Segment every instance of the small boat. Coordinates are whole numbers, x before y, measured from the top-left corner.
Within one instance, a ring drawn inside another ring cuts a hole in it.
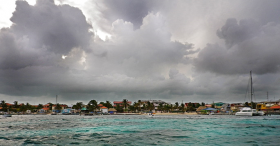
[[[154,117],[154,113],[148,113],[149,118],[150,117]]]
[[[12,117],[12,115],[10,114],[5,114],[1,116],[5,117]]]
[[[5,117],[12,117],[12,116],[9,111],[9,108],[8,111],[4,113],[5,114],[1,116]]]

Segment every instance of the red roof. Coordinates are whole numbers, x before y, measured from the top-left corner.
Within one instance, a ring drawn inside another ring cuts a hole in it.
[[[14,104],[6,103],[7,106],[12,106]]]
[[[102,107],[100,108],[102,109],[106,109],[108,108],[104,106]]]
[[[117,104],[122,104],[124,102],[120,101],[115,101],[112,103]],[[127,101],[128,104],[131,104],[131,101]]]
[[[104,105],[102,104],[98,104],[99,107],[102,107]]]
[[[271,107],[269,108],[273,109],[280,109],[280,105]]]
[[[185,103],[185,106],[188,106],[189,103]],[[200,103],[191,103],[196,105]]]
[[[41,108],[44,110],[49,110],[49,108]]]

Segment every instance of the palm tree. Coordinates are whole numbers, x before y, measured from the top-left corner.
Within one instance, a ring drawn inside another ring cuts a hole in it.
[[[43,107],[43,105],[42,104],[38,104],[37,110],[38,109],[42,109]]]
[[[141,111],[141,107],[142,103],[141,100],[138,100],[138,111]]]
[[[58,103],[57,102],[55,109],[60,111],[62,108],[60,104]]]
[[[147,105],[147,107],[149,111],[155,110],[154,109],[154,104],[149,102],[148,100]]]
[[[163,108],[163,103],[159,103],[159,105],[158,109],[162,112]]]
[[[106,101],[106,107],[109,108],[113,108],[113,106],[110,101]]]
[[[90,102],[89,100],[88,106],[88,110],[91,111],[96,111],[97,108],[98,110],[98,105],[96,100],[91,100]]]
[[[135,102],[134,102],[133,106],[130,106],[134,108],[132,108],[135,113],[137,109],[138,111],[139,103]]]
[[[52,109],[53,104],[49,102],[48,105],[49,103],[49,110],[53,110]]]
[[[143,104],[143,109],[144,111],[148,109],[147,108],[146,104]]]
[[[123,112],[123,108],[118,104],[117,103],[116,108],[117,112]]]
[[[7,105],[5,101],[3,99],[1,102],[1,106],[4,111],[7,111],[8,106]]]
[[[14,101],[14,108],[18,108],[18,101]]]
[[[128,106],[129,106],[128,102],[129,101],[125,99],[124,98],[122,103],[125,111],[126,111]]]
[[[81,102],[77,102],[76,105],[76,109],[79,110],[82,108],[83,103]]]
[[[26,106],[27,111],[28,110],[31,110],[31,106],[27,101]]]
[[[173,104],[170,104],[170,110],[173,111],[174,107],[173,108]]]
[[[136,108],[135,107],[135,103],[137,102],[134,102],[134,105],[128,107],[130,111],[135,112]]]
[[[180,110],[183,110],[181,111],[185,112],[185,104],[183,103],[181,103]]]
[[[25,113],[26,109],[27,110],[25,105],[23,104],[21,104],[20,109],[21,112]]]
[[[179,104],[180,103],[176,102],[175,103],[174,109],[177,110],[179,106]]]

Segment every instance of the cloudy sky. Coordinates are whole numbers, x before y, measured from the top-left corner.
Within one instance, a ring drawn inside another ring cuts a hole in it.
[[[280,99],[280,1],[276,0],[265,1],[261,0],[210,0],[206,1],[200,0],[175,0],[171,1],[163,0],[104,0],[100,1],[86,0],[42,0],[12,1],[0,0],[0,99],[9,102],[18,101],[34,104],[51,102],[55,103],[55,96],[58,95],[58,103],[72,104],[81,101],[85,103],[92,99],[99,101],[113,101],[125,99],[133,101],[151,99],[160,99],[173,103],[177,101],[192,102],[244,102],[249,100],[246,96],[250,70],[252,69],[255,95],[254,100],[259,101],[267,100],[267,90],[269,94],[269,100]]]

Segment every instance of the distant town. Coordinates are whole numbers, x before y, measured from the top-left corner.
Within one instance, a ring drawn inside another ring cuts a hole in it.
[[[124,99],[121,101],[114,101],[112,104],[110,101],[100,102],[99,103],[95,100],[91,100],[86,104],[79,102],[75,104],[70,106],[65,104],[55,103],[56,104],[51,103],[32,105],[28,103],[24,104],[17,101],[15,101],[12,103],[7,103],[3,100],[1,101],[0,108],[0,114],[8,113],[11,114],[49,114],[78,115],[85,114],[89,115],[100,114],[114,114],[123,113],[140,114],[152,112],[153,113],[184,113],[193,112],[197,114],[209,114],[210,112],[218,114],[233,114],[239,110],[244,107],[252,107],[260,111],[270,112],[274,112],[279,113],[280,107],[280,100],[270,101],[266,101],[254,103],[247,103],[249,102],[241,103],[227,103],[219,102],[208,104],[203,102],[201,103],[194,102],[182,103],[176,102],[173,104],[160,100],[139,100],[134,102]]]

